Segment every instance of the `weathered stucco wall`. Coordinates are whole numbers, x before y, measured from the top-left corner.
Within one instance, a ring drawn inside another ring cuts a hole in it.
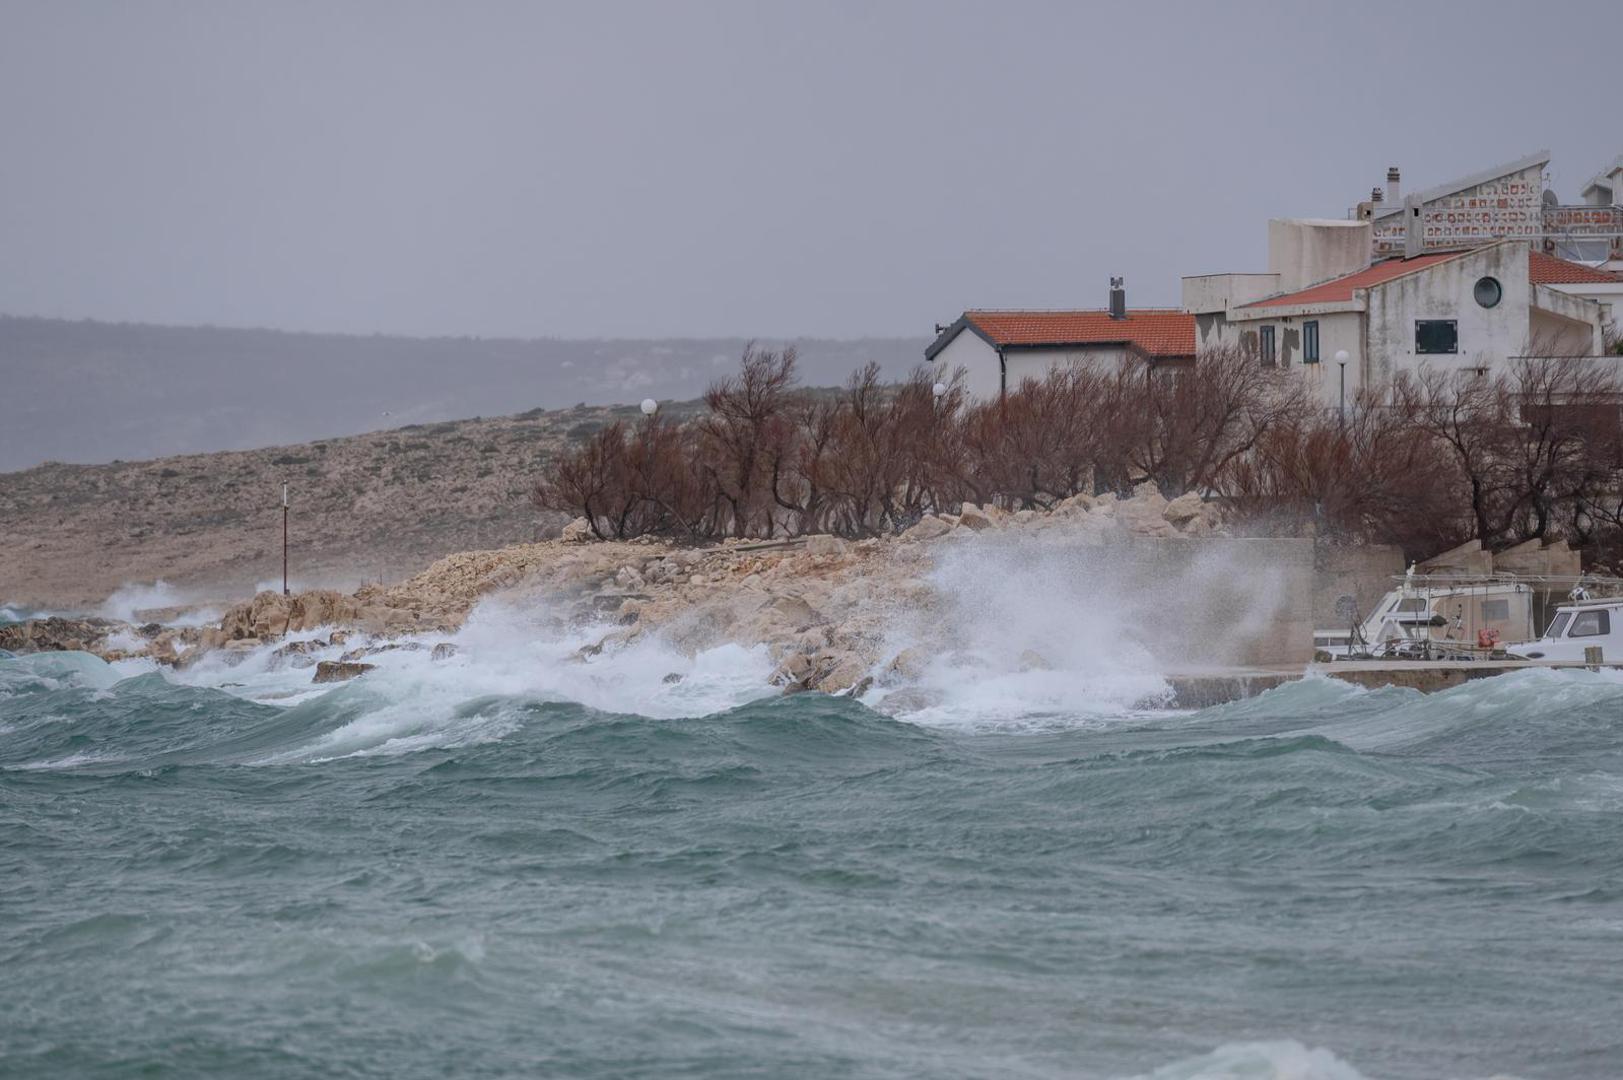
[[[1371,232],[1369,223],[1364,221],[1307,219],[1272,219],[1268,224],[1269,271],[1279,276],[1279,291],[1288,292],[1337,278],[1363,269],[1370,263]]]
[[[997,351],[975,332],[966,329],[958,334],[948,345],[937,354],[934,363],[938,378],[946,380],[960,367],[965,371],[967,392],[975,400],[987,400],[997,397],[1001,389],[1000,363]]]
[[[1532,344],[1530,334],[1533,295],[1526,246],[1519,242],[1500,243],[1369,290],[1369,316],[1368,345],[1373,379],[1387,383],[1401,372],[1416,373],[1425,367],[1435,370],[1498,369],[1506,357],[1525,354]],[[1415,322],[1427,319],[1450,319],[1457,323],[1458,351],[1453,354],[1420,354],[1415,351]],[[1500,281],[1503,299],[1493,308],[1483,308],[1472,296],[1476,282],[1487,275]]]
[[[1346,399],[1353,402],[1364,381],[1363,347],[1360,312],[1330,311],[1321,313],[1232,322],[1218,313],[1196,316],[1197,348],[1202,351],[1225,347],[1236,347],[1255,352],[1259,344],[1259,327],[1271,325],[1275,327],[1277,362],[1304,378],[1325,407],[1336,407],[1341,399],[1341,370],[1334,359],[1338,350],[1346,350],[1349,355],[1346,371]],[[1317,321],[1319,325],[1320,359],[1316,364],[1303,364],[1302,336],[1304,322]]]
[[[1285,291],[1280,284],[1280,275],[1273,273],[1226,273],[1220,274],[1189,276],[1182,278],[1182,306],[1184,310],[1195,314],[1226,311],[1229,307],[1241,305]]]
[[[1361,619],[1367,617],[1376,602],[1396,585],[1392,576],[1401,574],[1405,568],[1401,549],[1391,545],[1370,545],[1350,546],[1321,541],[1315,544],[1315,579],[1312,606],[1315,629],[1345,630],[1349,621],[1336,612],[1336,602],[1342,595],[1353,597]]]
[[[1007,389],[1012,392],[1026,379],[1043,379],[1053,368],[1065,366],[1087,366],[1103,373],[1113,372],[1124,361],[1133,357],[1128,350],[1117,347],[1099,347],[1091,349],[1049,349],[1027,350],[1013,349],[1006,351],[1007,375]]]

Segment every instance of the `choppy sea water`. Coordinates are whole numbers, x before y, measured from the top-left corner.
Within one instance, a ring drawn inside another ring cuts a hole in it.
[[[0,1077],[764,1077],[1543,1078],[1623,1075],[1623,678],[1600,672],[1521,672],[1429,697],[1310,679],[1235,705],[1188,714],[1143,710],[1042,672],[1038,707],[953,713],[951,702],[893,717],[852,699],[763,697],[764,656],[726,649],[694,659],[645,652],[589,666],[567,660],[570,642],[503,650],[474,623],[452,662],[399,651],[362,680],[326,689],[267,657],[175,675],[73,654],[0,660]]]

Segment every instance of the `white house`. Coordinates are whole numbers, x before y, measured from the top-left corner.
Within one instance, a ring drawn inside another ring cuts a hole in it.
[[[938,327],[938,335],[924,355],[944,379],[962,367],[971,398],[984,401],[1016,389],[1025,378],[1039,379],[1057,367],[1083,364],[1112,370],[1124,361],[1142,362],[1151,368],[1192,364],[1195,356],[1195,318],[1179,309],[1127,309],[1120,278],[1113,279],[1108,310],[968,310],[949,326]]]
[[[1215,275],[1185,279],[1185,306],[1195,318],[1198,349],[1235,345],[1255,352],[1260,363],[1298,369],[1328,406],[1353,397],[1364,387],[1386,384],[1401,372],[1417,372],[1422,366],[1484,371],[1500,366],[1509,358],[1528,355],[1598,356],[1603,351],[1603,328],[1609,313],[1594,294],[1623,284],[1615,275],[1534,251],[1520,238],[1493,242],[1480,247],[1387,259],[1302,287],[1278,266],[1266,275]],[[1259,291],[1286,280],[1287,288],[1258,296]]]

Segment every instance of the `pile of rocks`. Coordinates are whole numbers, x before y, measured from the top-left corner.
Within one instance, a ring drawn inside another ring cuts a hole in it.
[[[451,555],[399,585],[364,587],[350,594],[318,589],[288,597],[266,591],[230,609],[216,626],[190,630],[161,629],[145,637],[147,654],[166,662],[188,662],[221,650],[243,652],[292,634],[337,627],[323,642],[290,642],[275,653],[281,663],[310,667],[309,651],[342,642],[346,632],[382,639],[455,631],[480,601],[495,594],[544,608],[558,627],[604,625],[613,627],[579,654],[582,661],[654,633],[688,653],[730,642],[769,648],[776,664],[772,680],[787,692],[813,690],[829,693],[860,691],[870,671],[902,672],[919,658],[883,656],[887,632],[901,614],[926,615],[941,599],[929,579],[938,546],[999,532],[1063,530],[1062,542],[1096,547],[1119,535],[1152,537],[1209,536],[1223,530],[1216,508],[1191,494],[1169,501],[1147,484],[1128,497],[1076,495],[1046,512],[966,505],[957,513],[926,517],[898,536],[849,541],[826,535],[779,541],[729,541],[701,549],[655,541],[607,542],[592,540],[584,522],[576,522],[556,541]],[[36,628],[0,637],[0,647],[12,649],[79,647],[108,656],[107,640],[121,624]],[[317,681],[339,680],[362,672],[375,645],[317,665]]]

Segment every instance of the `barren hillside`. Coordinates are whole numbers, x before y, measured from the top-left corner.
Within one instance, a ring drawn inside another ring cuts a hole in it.
[[[581,407],[431,424],[286,446],[90,466],[48,463],[22,472],[0,473],[0,604],[56,608],[91,608],[123,585],[163,580],[191,599],[236,599],[260,582],[281,579],[281,484],[291,486],[291,575],[296,586],[349,585],[411,574],[446,553],[534,540],[542,523],[525,498],[540,463],[567,441],[585,436],[612,418],[636,416],[636,406]],[[676,418],[693,414],[697,401],[664,406]]]

